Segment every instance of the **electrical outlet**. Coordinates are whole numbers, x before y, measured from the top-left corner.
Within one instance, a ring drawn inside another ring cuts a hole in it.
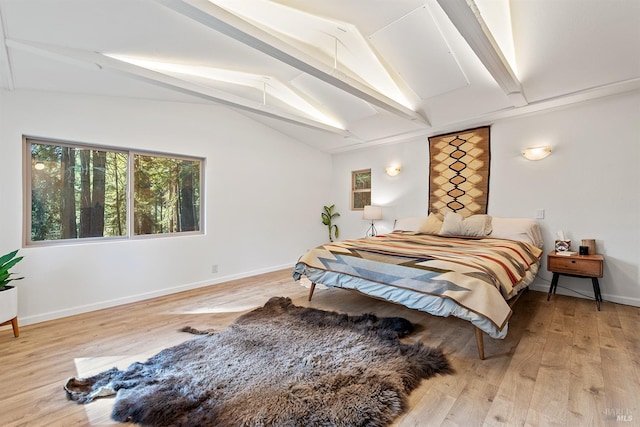
[[[217,264],[213,264],[211,267],[211,273],[218,273],[218,266]]]
[[[536,219],[544,219],[545,217],[545,210],[543,209],[537,209],[536,212]]]

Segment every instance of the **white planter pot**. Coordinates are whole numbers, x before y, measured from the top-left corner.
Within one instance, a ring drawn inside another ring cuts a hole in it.
[[[5,289],[4,291],[0,291],[0,323],[3,323],[12,319],[17,316],[18,308],[18,294],[17,287],[12,287],[9,289]]]

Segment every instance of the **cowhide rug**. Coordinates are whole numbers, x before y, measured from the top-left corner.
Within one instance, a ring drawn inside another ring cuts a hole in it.
[[[112,418],[117,421],[161,426],[385,426],[405,410],[408,395],[422,380],[440,373],[453,372],[440,350],[426,347],[420,343],[406,344],[400,342],[399,336],[411,330],[412,326],[407,320],[399,318],[380,319],[370,314],[355,316],[295,306],[289,298],[273,297],[262,307],[243,315],[227,328],[217,333],[211,332],[162,351],[143,363],[136,362],[123,371],[113,368],[90,378],[72,378],[64,385],[68,398],[86,404],[99,397],[115,396]]]

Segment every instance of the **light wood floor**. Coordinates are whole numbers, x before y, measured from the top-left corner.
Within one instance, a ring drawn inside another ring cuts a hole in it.
[[[109,398],[83,406],[67,400],[62,387],[67,377],[91,375],[114,366],[123,368],[135,360],[144,360],[165,347],[177,344],[193,336],[178,331],[182,326],[222,329],[241,313],[262,305],[272,296],[290,296],[296,304],[357,314],[372,312],[382,316],[403,316],[422,326],[410,339],[444,349],[456,371],[453,375],[437,377],[424,382],[410,397],[409,410],[395,422],[397,426],[565,425],[570,426],[640,425],[640,308],[604,302],[601,312],[597,312],[593,301],[557,295],[548,303],[544,293],[529,291],[516,304],[506,340],[485,339],[486,361],[478,360],[473,329],[469,323],[453,318],[439,318],[340,289],[316,289],[312,302],[306,302],[307,290],[292,281],[290,271],[286,270],[114,308],[23,327],[18,339],[8,329],[0,330],[0,426],[118,426],[109,419],[111,403]]]

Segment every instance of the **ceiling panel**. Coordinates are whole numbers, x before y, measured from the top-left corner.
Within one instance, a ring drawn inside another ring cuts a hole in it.
[[[352,23],[366,36],[370,35],[423,5],[425,0],[347,0],[275,0],[280,3],[328,18]]]
[[[512,2],[511,10],[514,29],[515,48],[519,74],[527,96],[534,100],[540,100],[593,87],[640,77],[640,0],[602,1],[574,1],[538,0],[534,2],[520,0]]]
[[[125,75],[115,73],[86,64],[79,61],[70,61],[55,60],[28,52],[12,49],[11,53],[12,65],[12,74],[17,90],[36,90],[82,94],[126,97],[170,101],[201,103],[206,101],[192,96],[139,81]]]
[[[442,36],[439,28],[428,9],[424,6],[415,10],[373,34],[369,38],[376,49],[393,67],[404,81],[409,85],[418,97],[424,100],[440,94],[464,87],[469,83],[447,43]],[[407,55],[406,49],[398,49],[399,46],[411,47],[411,55]]]
[[[293,85],[309,95],[325,106],[330,106],[331,110],[335,112],[337,116],[341,117],[348,123],[376,115],[378,112],[371,105],[340,90],[306,74],[301,74],[291,81]]]

